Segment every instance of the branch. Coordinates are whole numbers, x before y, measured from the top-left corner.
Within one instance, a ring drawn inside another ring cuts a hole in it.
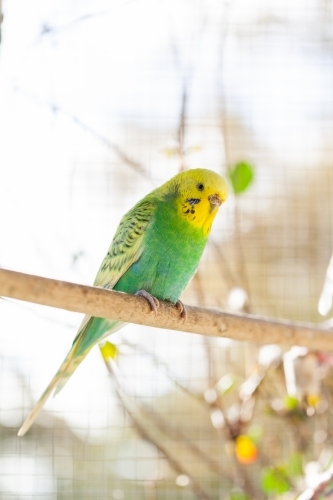
[[[152,313],[148,304],[144,298],[104,289],[34,276],[4,269],[0,269],[0,295],[39,304],[88,314],[93,316],[118,319],[122,321],[154,327],[181,331],[216,337],[226,337],[236,340],[256,342],[260,344],[274,343],[289,345],[302,345],[315,350],[333,351],[333,332],[310,323],[300,323],[265,319],[252,315],[224,313],[218,310],[187,306],[187,322],[180,319],[178,310],[172,303],[161,301],[157,316]]]
[[[16,86],[13,86],[13,90],[30,99],[36,104],[46,106],[54,113],[59,113],[65,116],[71,120],[85,131],[90,134],[109,148],[126,164],[148,179],[148,175],[143,165],[126,154],[117,144],[113,143],[105,136],[98,132],[81,120],[81,119],[62,108],[55,103],[44,101],[29,92],[26,91]],[[1,0],[0,1],[1,6]]]
[[[180,115],[178,130],[178,134],[177,135],[179,147],[180,165],[180,171],[186,170],[185,144],[185,126],[186,122],[187,100],[187,94],[186,83],[184,86],[182,96],[182,101]]]
[[[206,494],[201,488],[200,484],[196,480],[182,465],[181,461],[171,455],[166,447],[157,441],[153,436],[140,422],[136,416],[137,412],[136,410],[132,411],[125,400],[126,393],[121,385],[115,368],[115,364],[110,360],[106,360],[102,353],[102,356],[109,373],[112,377],[114,382],[117,396],[131,419],[133,426],[139,434],[141,438],[155,446],[165,457],[168,461],[170,466],[174,469],[177,474],[186,474],[190,480],[190,486],[199,500],[210,500],[211,497]]]

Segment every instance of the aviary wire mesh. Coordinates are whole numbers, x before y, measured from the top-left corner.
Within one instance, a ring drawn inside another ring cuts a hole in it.
[[[207,249],[197,274],[182,297],[185,303],[302,321],[321,321],[318,304],[333,246],[333,4],[331,0],[242,0],[94,1],[4,1],[0,61],[0,265],[7,268],[91,285],[122,214],[148,192],[184,168],[207,167],[225,175],[238,161],[246,162],[254,171],[254,181],[243,194],[232,195],[220,211]],[[81,319],[77,314],[0,299],[0,499],[9,499],[238,499],[294,498],[314,481],[333,461],[332,424],[332,358],[326,353],[312,353],[296,348],[288,351],[281,346],[259,346],[129,325],[110,338],[118,353],[107,370],[97,347],[92,351],[59,396],[49,402],[25,438],[16,437],[17,430],[68,351]]]

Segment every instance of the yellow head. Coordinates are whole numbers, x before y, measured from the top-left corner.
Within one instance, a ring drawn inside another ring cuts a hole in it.
[[[219,175],[211,170],[203,169],[194,169],[182,172],[174,177],[163,186],[165,192],[173,196],[175,200],[180,217],[187,220],[193,227],[201,228],[205,236],[209,234],[211,226],[221,204],[226,200],[228,193],[228,188],[224,179]]]

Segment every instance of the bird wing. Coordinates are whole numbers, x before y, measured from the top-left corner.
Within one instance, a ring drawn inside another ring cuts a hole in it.
[[[144,248],[143,241],[145,232],[151,220],[157,206],[152,202],[144,199],[132,208],[121,220],[108,252],[101,265],[94,282],[94,285],[110,289],[112,289],[117,282],[134,262],[136,262],[141,256]]]
[[[139,259],[142,254],[144,233],[150,222],[155,210],[155,204],[144,199],[140,202],[122,218],[107,254],[101,265],[93,285],[111,289],[131,265]],[[106,333],[110,334],[120,328],[124,324],[116,320],[110,322],[101,318],[94,318],[86,315],[81,324],[72,346],[64,361],[18,432],[18,436],[23,436],[31,426],[37,415],[44,405],[46,401],[55,389],[54,396],[60,391],[94,344],[103,338]],[[87,336],[92,337],[86,346]]]
[[[133,263],[137,261],[141,257],[143,250],[143,243],[144,233],[150,222],[156,208],[155,204],[144,199],[139,202],[128,212],[123,217],[120,222],[109,249],[99,269],[94,282],[94,286],[112,289],[118,281]],[[76,336],[73,342],[77,347],[86,332],[92,316],[85,315],[79,328]]]

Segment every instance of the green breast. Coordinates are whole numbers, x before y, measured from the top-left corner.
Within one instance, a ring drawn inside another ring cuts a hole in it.
[[[193,227],[185,220],[180,219],[173,204],[159,201],[156,211],[150,224],[146,231],[144,239],[144,249],[141,258],[130,267],[114,287],[113,289],[133,294],[142,289],[161,299],[176,302],[197,268],[200,259],[206,244],[207,239],[199,229]]]

